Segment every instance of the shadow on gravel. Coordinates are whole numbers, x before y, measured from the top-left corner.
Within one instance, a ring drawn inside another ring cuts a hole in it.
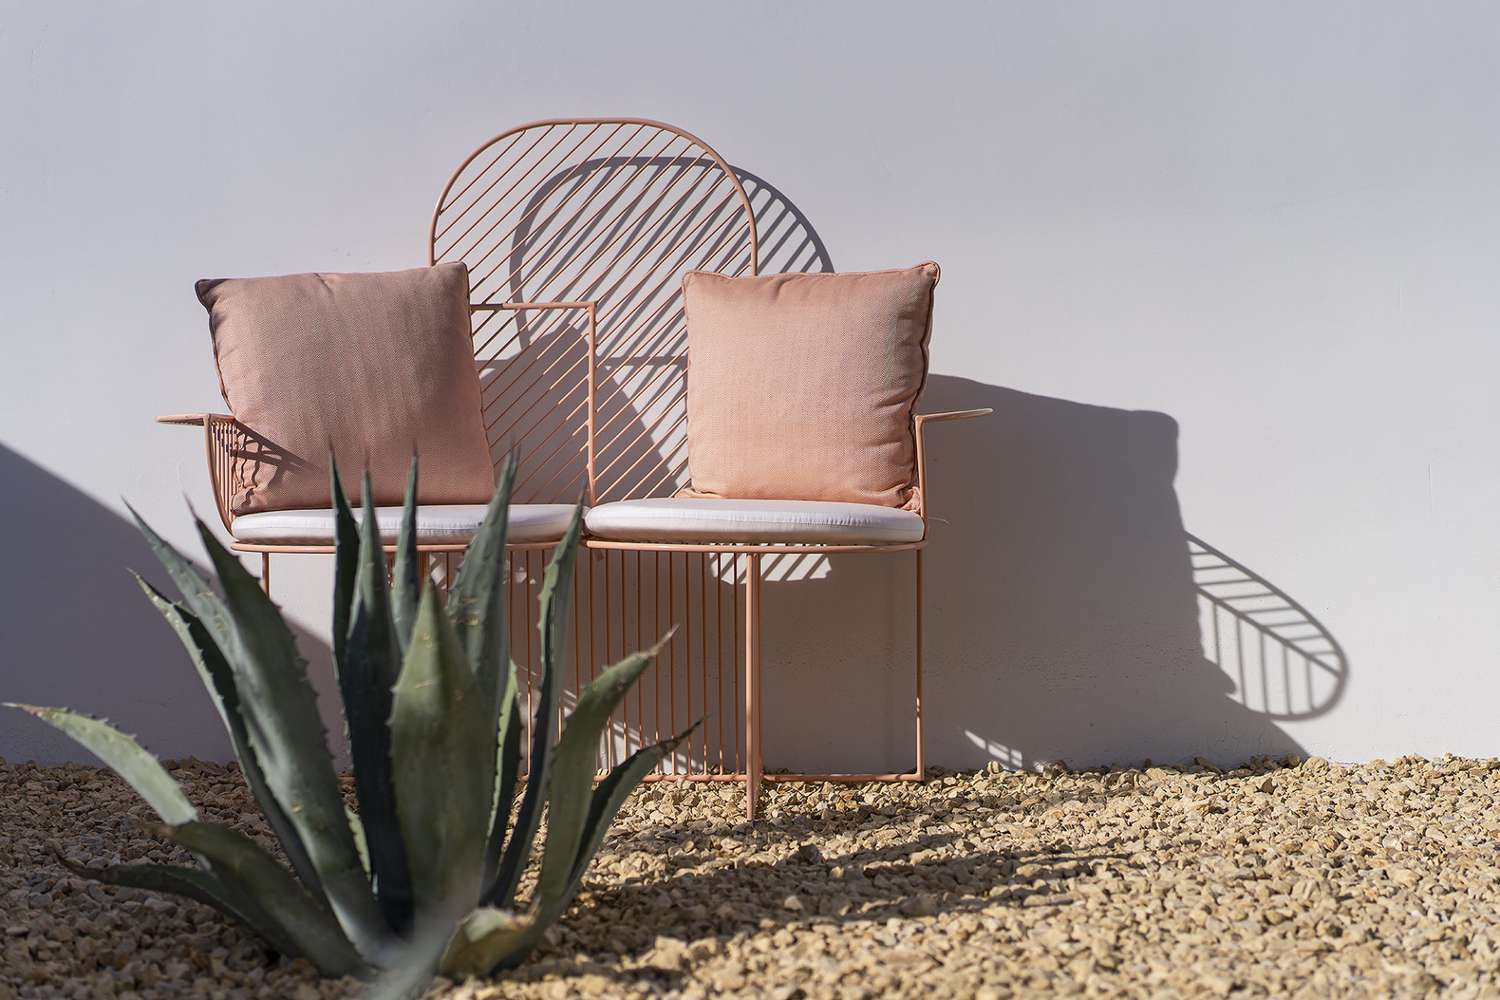
[[[521,977],[602,975],[617,983],[646,981],[669,987],[681,981],[693,965],[720,952],[717,944],[740,935],[769,934],[816,925],[881,925],[893,918],[916,918],[999,907],[1067,906],[1077,881],[1132,865],[1127,855],[1101,850],[1079,852],[1059,843],[1032,850],[1003,850],[976,843],[974,835],[947,831],[904,837],[878,846],[824,856],[811,840],[845,832],[880,841],[882,826],[869,827],[870,813],[854,810],[820,822],[801,817],[765,820],[754,832],[742,826],[684,833],[682,848],[663,851],[663,839],[650,833],[623,837],[611,844],[617,857],[639,852],[667,857],[665,874],[643,873],[625,884],[588,891],[565,923],[567,931],[521,973]],[[668,950],[669,964],[634,964],[656,949],[660,937],[684,942],[681,950]],[[761,848],[732,867],[698,869],[724,860],[724,841],[738,842],[742,851]],[[886,929],[867,931],[877,942]]]

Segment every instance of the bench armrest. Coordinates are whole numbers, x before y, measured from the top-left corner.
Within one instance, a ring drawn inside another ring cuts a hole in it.
[[[201,426],[213,418],[232,420],[230,416],[225,414],[205,413],[181,413],[156,416],[155,422],[166,425]]]
[[[984,407],[971,409],[922,414],[917,414],[914,418],[918,494],[920,506],[919,512],[925,522],[928,518],[929,508],[925,456],[925,424],[932,423],[965,420],[993,415],[993,408]]]
[[[244,451],[241,427],[231,415],[217,413],[183,413],[158,416],[155,420],[158,424],[200,427],[204,429],[207,459],[211,485],[216,507],[226,532],[232,532],[231,504],[236,453]]]
[[[923,414],[917,414],[914,419],[919,423],[951,421],[969,419],[992,415],[994,411],[991,407],[979,408]]]

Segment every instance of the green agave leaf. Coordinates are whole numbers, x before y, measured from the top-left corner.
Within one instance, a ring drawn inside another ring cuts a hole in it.
[[[671,739],[642,748],[614,768],[593,790],[571,876],[560,896],[554,897],[551,904],[552,912],[559,916],[565,911],[580,887],[583,876],[602,843],[615,816],[635,787],[686,739],[700,723],[696,723]]]
[[[678,737],[642,748],[614,768],[593,790],[572,874],[564,880],[554,872],[545,885],[539,882],[531,913],[532,922],[512,935],[490,942],[484,951],[465,955],[473,964],[462,969],[444,970],[475,975],[486,975],[519,965],[539,943],[546,928],[562,916],[577,894],[588,865],[602,843],[612,820],[635,787],[696,727],[696,723]],[[543,864],[553,851],[550,838]],[[484,962],[489,964],[481,968],[474,967]]]
[[[453,919],[472,908],[479,894],[484,841],[492,792],[477,759],[488,745],[488,710],[479,699],[476,681],[445,611],[439,591],[429,582],[424,589],[412,637],[395,690],[390,724],[397,813],[408,850],[413,892],[420,922],[450,914]]]
[[[225,724],[235,753],[246,781],[298,875],[315,893],[322,893],[319,878],[300,837],[267,785],[261,768],[249,743],[232,672],[219,647],[200,620],[182,605],[172,602],[146,580],[135,574],[136,581],[151,602],[162,614],[182,642]]]
[[[195,614],[221,650],[227,651],[233,639],[234,624],[224,602],[192,564],[150,527],[127,502],[127,507],[154,554],[183,597],[185,605]],[[194,520],[200,531],[204,528],[195,515]]]
[[[362,868],[347,821],[315,694],[289,628],[258,582],[200,519],[195,519],[198,532],[219,577],[232,623],[225,638],[214,636],[234,673],[249,741],[269,786],[303,841],[320,878],[324,894],[343,928],[363,956],[375,956],[384,949],[389,934]]]
[[[467,547],[449,592],[448,612],[487,702],[498,706],[501,669],[506,661],[506,616],[505,612],[506,552],[509,507],[516,469],[514,457],[508,456],[502,466],[500,483],[488,507],[483,523]]]
[[[414,908],[408,857],[398,818],[392,760],[392,740],[389,725],[393,701],[392,692],[400,672],[401,656],[388,588],[384,554],[372,499],[373,490],[366,474],[364,515],[359,530],[360,542],[353,613],[346,645],[346,660],[338,678],[349,735],[357,798],[366,833],[378,904],[389,926],[400,933],[409,926]]]
[[[196,820],[196,811],[177,783],[154,757],[140,746],[135,739],[104,722],[65,709],[6,702],[2,704],[26,712],[46,722],[64,733],[93,753],[130,784],[165,822],[178,824]]]
[[[249,899],[271,920],[279,924],[320,971],[330,975],[367,975],[370,969],[349,942],[338,922],[283,868],[251,838],[229,827],[199,822],[161,826],[155,832],[164,839],[181,845],[209,861],[217,878],[240,900]]]
[[[205,667],[216,667],[220,662],[231,668],[222,678],[212,672],[213,688],[221,704],[221,713],[230,725],[232,739],[237,728],[243,736],[248,752],[237,753],[248,781],[253,771],[261,780],[261,789],[251,788],[294,867],[304,882],[316,892],[322,892],[321,878],[298,828],[288,816],[288,802],[282,798],[280,790],[264,779],[264,771],[248,734],[254,715],[242,702],[228,653],[236,645],[235,623],[223,600],[191,563],[163,538],[127,503],[132,516],[156,557],[183,596],[185,606],[194,618],[198,629],[209,639],[220,655],[205,660]],[[200,536],[208,529],[195,516],[194,521]],[[176,628],[178,615],[167,619]]]
[[[54,850],[58,861],[75,875],[107,884],[184,896],[206,904],[248,927],[284,956],[310,958],[292,930],[272,918],[254,899],[232,889],[209,871],[177,866],[146,864],[109,866],[102,868],[89,867],[74,862]]]
[[[561,913],[584,838],[593,795],[599,743],[618,704],[670,638],[671,634],[649,650],[633,654],[612,666],[582,690],[553,754],[548,806],[548,826],[544,855],[533,904],[546,924]]]
[[[370,874],[370,862],[367,841],[363,822],[358,814],[346,806],[345,812],[360,860],[367,874]]]
[[[493,881],[505,839],[518,776],[520,724],[515,669],[508,656],[506,585],[508,515],[516,468],[513,456],[508,456],[502,466],[499,485],[489,504],[483,523],[467,547],[448,595],[448,612],[477,681],[481,702],[488,707],[490,742],[498,748],[495,761],[486,761],[485,783],[494,790],[484,855],[483,882],[486,887]]]
[[[445,974],[482,976],[521,964],[540,941],[547,927],[560,918],[577,894],[587,867],[603,842],[608,827],[631,792],[698,724],[673,738],[638,750],[615,768],[595,787],[593,762],[608,716],[638,674],[641,661],[649,662],[661,646],[647,653],[637,654],[613,668],[616,672],[581,719],[575,710],[558,747],[559,759],[552,772],[547,838],[541,873],[530,910],[524,916],[493,909],[477,910],[454,937],[440,967]],[[587,753],[575,752],[587,745]],[[602,723],[597,712],[604,709]],[[562,748],[571,742],[566,755]]]
[[[421,573],[419,557],[417,552],[416,499],[418,480],[418,459],[414,452],[408,475],[397,547],[392,572],[394,616],[396,632],[402,652],[408,647],[421,593]]]
[[[474,910],[459,925],[442,956],[440,968],[444,974],[455,977],[467,976],[484,977],[497,966],[509,959],[521,948],[529,951],[544,929],[533,914],[486,907]]]
[[[522,726],[517,671],[514,663],[507,656],[505,670],[506,681],[503,687],[497,722],[497,756],[489,832],[486,840],[483,865],[483,897],[488,895],[496,879],[507,833],[519,775]]]
[[[329,454],[330,486],[335,518],[335,576],[332,618],[332,639],[335,668],[341,676],[345,668],[347,638],[356,590],[359,559],[359,529],[342,486],[334,455],[331,448]]]
[[[382,973],[363,995],[366,1000],[418,1000],[425,995],[434,976],[438,974],[440,961],[456,931],[456,920],[446,919],[438,921],[422,921],[415,928],[410,939],[394,947]]]
[[[582,527],[582,502],[575,509],[568,529],[558,543],[545,573],[539,601],[539,630],[541,639],[542,673],[532,725],[532,745],[526,787],[516,819],[516,824],[503,853],[494,883],[482,899],[486,905],[502,909],[509,908],[528,860],[539,821],[547,784],[552,733],[556,724],[562,656],[566,647],[565,630],[572,587],[572,580]]]

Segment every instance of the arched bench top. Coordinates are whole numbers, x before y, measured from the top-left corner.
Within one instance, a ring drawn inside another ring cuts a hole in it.
[[[689,131],[645,118],[579,118],[538,120],[499,133],[471,152],[451,174],[435,205],[428,232],[428,262],[463,261],[470,269],[474,349],[483,389],[484,419],[495,458],[514,447],[523,463],[517,494],[520,500],[615,499],[667,495],[685,477],[685,325],[681,307],[681,274],[694,269],[737,275],[758,273],[759,251],[753,205],[735,171],[721,155]]]

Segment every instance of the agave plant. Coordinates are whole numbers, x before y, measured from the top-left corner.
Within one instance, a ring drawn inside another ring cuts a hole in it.
[[[334,657],[352,759],[357,812],[346,808],[312,687],[291,631],[258,582],[195,516],[197,530],[218,578],[218,590],[131,510],[182,599],[175,602],[137,575],[141,588],[180,637],[220,713],[246,780],[290,863],[290,870],[245,833],[202,820],[168,771],[131,737],[98,720],[66,710],[19,705],[84,745],[128,781],[161,818],[155,833],[195,854],[198,867],[145,864],[91,868],[62,859],[74,872],[106,883],[174,893],[197,899],[246,924],[281,953],[308,958],[323,974],[374,977],[387,970],[417,987],[434,973],[481,975],[519,964],[570,904],[607,828],[629,793],[678,741],[671,740],[637,751],[595,784],[596,749],[614,708],[656,654],[656,648],[627,657],[580,691],[565,727],[557,734],[564,627],[580,533],[580,507],[546,570],[539,603],[541,674],[526,779],[520,780],[522,725],[515,666],[507,656],[505,552],[512,460],[446,595],[421,572],[416,548],[414,460],[390,578],[365,475],[363,518],[355,519],[334,467],[331,490],[337,522],[333,622]],[[547,824],[536,882],[523,906],[516,894],[533,852],[545,806]]]

